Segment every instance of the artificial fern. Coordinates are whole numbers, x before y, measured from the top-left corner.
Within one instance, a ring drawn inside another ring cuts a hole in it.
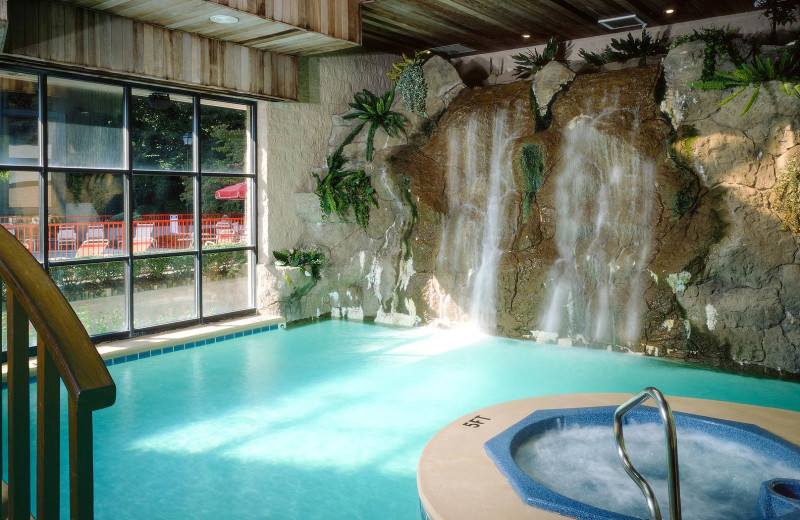
[[[700,81],[709,81],[713,79],[716,68],[716,63],[726,57],[730,57],[733,62],[738,65],[742,61],[738,53],[733,45],[733,41],[737,34],[737,29],[731,30],[719,29],[713,26],[709,27],[701,28],[700,32],[694,30],[692,34],[677,37],[670,46],[670,50],[687,42],[701,41],[705,42],[703,65]]]
[[[795,72],[797,68],[797,49],[790,47],[783,51],[780,58],[773,61],[769,56],[763,59],[758,55],[754,56],[752,64],[742,63],[734,72],[726,72],[716,71],[713,78],[708,81],[689,82],[688,86],[706,91],[711,90],[726,90],[735,88],[738,90],[717,105],[720,107],[733,100],[747,88],[752,85],[754,90],[741,115],[744,116],[752,106],[758,96],[762,83],[766,81],[780,81],[783,92],[789,97],[794,96],[800,97],[800,77]]]
[[[320,280],[322,270],[326,262],[325,254],[316,248],[314,249],[301,249],[297,250],[293,249],[273,251],[273,256],[276,258],[275,265],[282,266],[287,266],[302,269],[308,266],[310,270],[306,272],[316,281]]]
[[[522,150],[520,159],[520,163],[524,178],[526,189],[523,198],[523,223],[527,222],[536,194],[543,183],[543,174],[544,166],[542,152],[540,146],[535,144],[524,144]]]
[[[612,38],[611,42],[600,54],[580,49],[578,54],[590,64],[597,65],[601,65],[612,62],[619,62],[634,58],[639,58],[638,66],[642,66],[646,64],[646,58],[653,55],[662,54],[667,52],[666,38],[662,37],[655,39],[643,28],[641,38],[634,38],[631,32],[623,39]]]
[[[324,218],[329,218],[330,214],[334,213],[343,221],[348,221],[348,213],[352,209],[356,222],[362,229],[366,229],[369,221],[369,212],[371,207],[378,207],[374,189],[371,184],[370,177],[363,169],[344,169],[347,159],[341,155],[341,148],[327,158],[328,173],[323,179],[317,172],[311,172],[317,182],[317,187],[315,191],[320,200],[320,206]]]
[[[394,90],[387,90],[380,98],[365,88],[362,92],[354,94],[354,101],[348,105],[356,110],[343,116],[346,120],[357,118],[365,122],[358,126],[354,135],[360,131],[364,124],[369,124],[366,148],[366,158],[368,162],[372,160],[374,136],[378,128],[383,128],[389,136],[396,136],[404,125],[403,115],[390,110],[394,96]]]
[[[545,65],[556,58],[559,46],[559,43],[555,37],[550,37],[541,54],[537,51],[532,51],[528,50],[528,53],[522,53],[511,56],[516,65],[514,73],[517,78],[523,80],[529,78]]]

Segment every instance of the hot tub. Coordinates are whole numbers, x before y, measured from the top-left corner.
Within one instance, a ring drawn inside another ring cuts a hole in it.
[[[613,437],[614,406],[537,410],[485,443],[485,450],[525,504],[583,520],[631,520],[648,517],[643,495],[625,473],[617,457]],[[686,413],[676,412],[674,416],[678,437],[683,516],[689,519],[749,520],[759,518],[771,520],[792,512],[800,513],[800,500],[791,499],[792,482],[800,484],[800,448],[755,425]],[[656,490],[663,515],[668,515],[667,487],[663,433],[659,413],[651,407],[638,407],[625,416],[626,445],[635,465]],[[776,511],[760,502],[770,503],[777,499],[782,499]],[[769,492],[761,493],[762,485],[779,478],[778,484],[765,488]]]
[[[603,406],[615,407],[630,399],[630,394],[573,394],[539,397],[507,402],[474,411],[452,422],[437,433],[423,450],[418,468],[417,480],[423,520],[479,520],[492,519],[515,520],[553,520],[567,518],[561,514],[524,503],[484,449],[484,444],[521,421],[536,411]],[[795,445],[800,444],[800,413],[787,410],[699,399],[668,397],[674,411],[730,421],[746,422],[759,427]],[[772,486],[780,490],[787,490],[781,486]]]

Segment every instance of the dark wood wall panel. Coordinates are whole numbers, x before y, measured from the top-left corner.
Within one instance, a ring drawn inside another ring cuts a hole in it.
[[[298,82],[296,58],[149,24],[46,0],[24,0],[9,3],[9,22],[6,43],[1,57],[7,61],[43,63],[65,69],[141,79],[159,83],[217,93],[237,94],[266,99],[272,98],[297,100]]]

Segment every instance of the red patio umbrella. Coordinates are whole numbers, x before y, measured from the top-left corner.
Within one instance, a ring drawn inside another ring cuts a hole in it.
[[[246,199],[247,191],[247,185],[246,181],[241,182],[215,191],[215,198],[219,200],[242,200]]]

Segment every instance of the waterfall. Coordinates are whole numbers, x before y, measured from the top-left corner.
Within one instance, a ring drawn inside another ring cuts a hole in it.
[[[548,299],[542,321],[542,329],[562,336],[581,337],[594,343],[623,344],[637,341],[640,336],[640,314],[648,276],[646,270],[652,251],[652,216],[655,196],[654,165],[640,157],[635,148],[636,124],[628,137],[604,132],[612,110],[594,117],[583,115],[575,118],[565,131],[561,154],[563,163],[556,177],[556,241],[559,257],[551,270]]]
[[[448,215],[442,231],[442,239],[436,263],[438,283],[439,318],[449,322],[468,323],[490,332],[495,329],[497,300],[498,266],[503,250],[503,239],[509,240],[512,234],[507,231],[516,223],[516,206],[512,202],[515,193],[512,164],[514,129],[519,107],[512,109],[507,107],[471,114],[466,125],[457,125],[449,130],[447,181]]]

